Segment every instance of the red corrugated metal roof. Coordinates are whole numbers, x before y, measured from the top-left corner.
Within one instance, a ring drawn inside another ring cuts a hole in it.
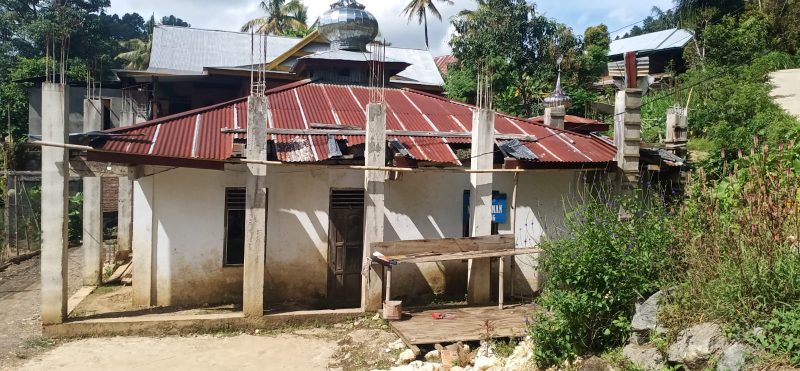
[[[437,67],[442,75],[446,75],[448,71],[449,64],[456,62],[458,60],[452,55],[443,55],[445,56],[434,57],[434,61]]]
[[[603,122],[597,120],[571,115],[565,115],[565,129],[571,131],[582,133],[603,132],[609,130],[609,125]],[[540,124],[544,124],[544,116],[538,116],[528,120]]]
[[[344,125],[365,128],[365,107],[369,100],[369,87],[327,84],[305,81],[288,85],[268,91],[267,98],[271,110],[265,126],[270,128],[307,130],[310,134],[292,135],[269,135],[276,144],[278,160],[288,162],[315,162],[329,159],[327,135],[314,134],[313,124]],[[244,134],[221,133],[222,128],[247,128],[247,98],[236,100],[151,121],[129,127],[109,130],[117,134],[126,133],[131,135],[110,137],[101,149],[107,151],[143,155],[222,161],[231,158],[234,138],[245,138]],[[464,133],[471,132],[473,106],[414,90],[388,88],[385,92],[388,130]],[[495,131],[499,134],[520,134],[530,136],[537,140],[523,142],[539,159],[540,163],[576,163],[595,164],[612,162],[616,150],[606,143],[592,137],[552,128],[498,113],[495,123]],[[390,136],[386,139],[399,139],[415,160],[439,163],[461,164],[449,144],[471,142],[468,137]],[[336,135],[335,139],[346,140],[348,146],[364,144],[364,135]]]

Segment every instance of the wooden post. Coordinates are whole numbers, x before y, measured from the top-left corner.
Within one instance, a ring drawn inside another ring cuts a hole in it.
[[[514,177],[512,193],[511,208],[511,225],[514,236],[514,247],[517,248],[517,244],[516,244],[518,232],[516,228],[516,217],[517,199],[517,195],[519,180],[519,173],[514,173]],[[515,292],[514,289],[514,284],[515,276],[514,278],[516,256],[512,256],[510,259],[510,296],[513,300]]]
[[[386,273],[386,287],[385,298],[385,302],[387,302],[391,300],[391,285],[392,267],[390,264],[387,268]]]
[[[499,277],[498,284],[499,282],[498,295],[499,309],[502,310],[504,302],[504,259],[501,255],[499,258]],[[513,255],[511,258],[514,259]]]

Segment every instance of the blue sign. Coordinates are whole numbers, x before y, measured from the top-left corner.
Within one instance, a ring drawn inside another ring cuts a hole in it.
[[[506,223],[507,213],[507,195],[502,193],[497,193],[493,192],[492,203],[492,222],[500,224]]]

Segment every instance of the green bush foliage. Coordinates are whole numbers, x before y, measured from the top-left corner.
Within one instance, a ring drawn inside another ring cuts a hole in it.
[[[796,308],[775,311],[772,318],[763,325],[763,331],[757,335],[753,337],[752,342],[768,351],[769,353],[781,356],[785,356],[794,366],[800,366],[800,308]]]
[[[671,304],[663,317],[675,330],[694,322],[711,321],[730,324],[733,329],[747,330],[769,320],[777,312],[800,305],[800,256],[797,238],[800,234],[800,149],[791,145],[772,149],[765,146],[742,157],[731,165],[722,165],[728,176],[716,181],[707,181],[703,172],[699,173],[689,190],[686,201],[678,217],[679,247],[675,256],[675,278]]]
[[[588,352],[599,352],[607,348],[621,345],[629,336],[629,326],[636,302],[659,290],[662,282],[661,274],[667,270],[668,256],[674,238],[668,227],[670,217],[660,200],[639,194],[628,197],[593,195],[568,215],[565,225],[565,236],[542,243],[544,253],[541,268],[548,280],[539,303],[543,310],[532,323],[531,334],[536,345],[535,356],[540,366],[552,365]],[[620,219],[620,209],[631,217]]]

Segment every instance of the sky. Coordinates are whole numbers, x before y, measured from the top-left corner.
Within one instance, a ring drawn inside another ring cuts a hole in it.
[[[238,31],[243,23],[250,19],[263,15],[263,11],[258,7],[259,0],[111,0],[111,7],[106,12],[120,14],[136,12],[147,19],[150,14],[155,14],[157,21],[163,16],[174,15],[190,23],[192,27],[221,30]],[[613,31],[641,20],[649,15],[654,5],[666,10],[672,7],[672,0],[540,0],[536,2],[539,12],[571,27],[576,34],[582,34],[586,27],[602,23],[606,24]],[[378,19],[383,37],[394,46],[413,48],[425,48],[423,27],[414,20],[410,21],[401,13],[408,0],[358,0]],[[429,32],[431,53],[436,56],[448,54],[450,49],[447,43],[452,30],[447,21],[462,9],[472,9],[476,7],[474,0],[454,0],[454,5],[448,5],[436,0],[436,5],[443,17],[442,21],[429,16]],[[309,24],[330,7],[335,0],[303,0],[309,8]],[[621,35],[625,30],[616,33]]]

